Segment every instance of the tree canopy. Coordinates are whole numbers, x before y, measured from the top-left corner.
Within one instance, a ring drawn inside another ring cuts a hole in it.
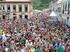
[[[49,4],[50,0],[32,0],[33,8],[34,9],[42,10],[42,9],[50,7],[49,6]]]

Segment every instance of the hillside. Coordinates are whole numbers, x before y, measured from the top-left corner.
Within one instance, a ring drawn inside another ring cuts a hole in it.
[[[34,9],[42,10],[42,9],[50,7],[49,6],[49,4],[50,0],[32,0],[33,8]]]

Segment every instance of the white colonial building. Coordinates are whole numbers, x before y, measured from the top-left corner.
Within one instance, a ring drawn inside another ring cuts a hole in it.
[[[0,18],[3,19],[4,17],[12,19],[15,18],[19,18],[17,19],[21,18],[25,18],[29,19],[29,18],[31,14],[32,9],[32,5],[31,0],[2,0],[4,1],[0,1]]]
[[[70,26],[70,0],[64,0],[62,1],[62,5],[63,13],[62,11],[64,22],[66,25]]]

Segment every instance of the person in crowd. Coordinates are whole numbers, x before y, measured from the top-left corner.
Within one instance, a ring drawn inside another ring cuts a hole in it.
[[[56,52],[64,52],[64,48],[60,45],[57,49]]]
[[[21,45],[20,52],[25,52],[25,45]]]
[[[69,43],[70,37],[69,39],[70,35],[69,37],[70,32],[70,28],[69,27],[65,25],[60,22],[55,24],[56,23],[51,24],[51,23],[47,21],[49,19],[47,17],[47,20],[46,19],[43,15],[42,17],[43,13],[39,18],[35,18],[36,16],[34,18],[34,16],[29,19],[25,20],[22,20],[22,21],[19,19],[17,20],[17,19],[12,22],[14,23],[11,23],[12,27],[10,29],[11,32],[5,33],[4,32],[0,38],[0,52],[4,52],[2,51],[7,52],[65,52],[63,51],[69,52],[70,48],[70,41]],[[19,20],[20,21],[18,24],[18,21]],[[21,28],[18,28],[19,27]]]
[[[36,46],[35,48],[35,52],[41,52],[41,50],[39,46]]]

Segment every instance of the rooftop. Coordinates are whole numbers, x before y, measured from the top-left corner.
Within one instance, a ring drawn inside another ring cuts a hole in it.
[[[16,3],[14,2],[19,3],[24,3],[22,2],[26,3],[30,3],[32,1],[30,0],[4,0],[0,1],[0,3]]]
[[[28,1],[32,1],[30,0],[4,0],[7,1],[21,1],[23,2]]]

